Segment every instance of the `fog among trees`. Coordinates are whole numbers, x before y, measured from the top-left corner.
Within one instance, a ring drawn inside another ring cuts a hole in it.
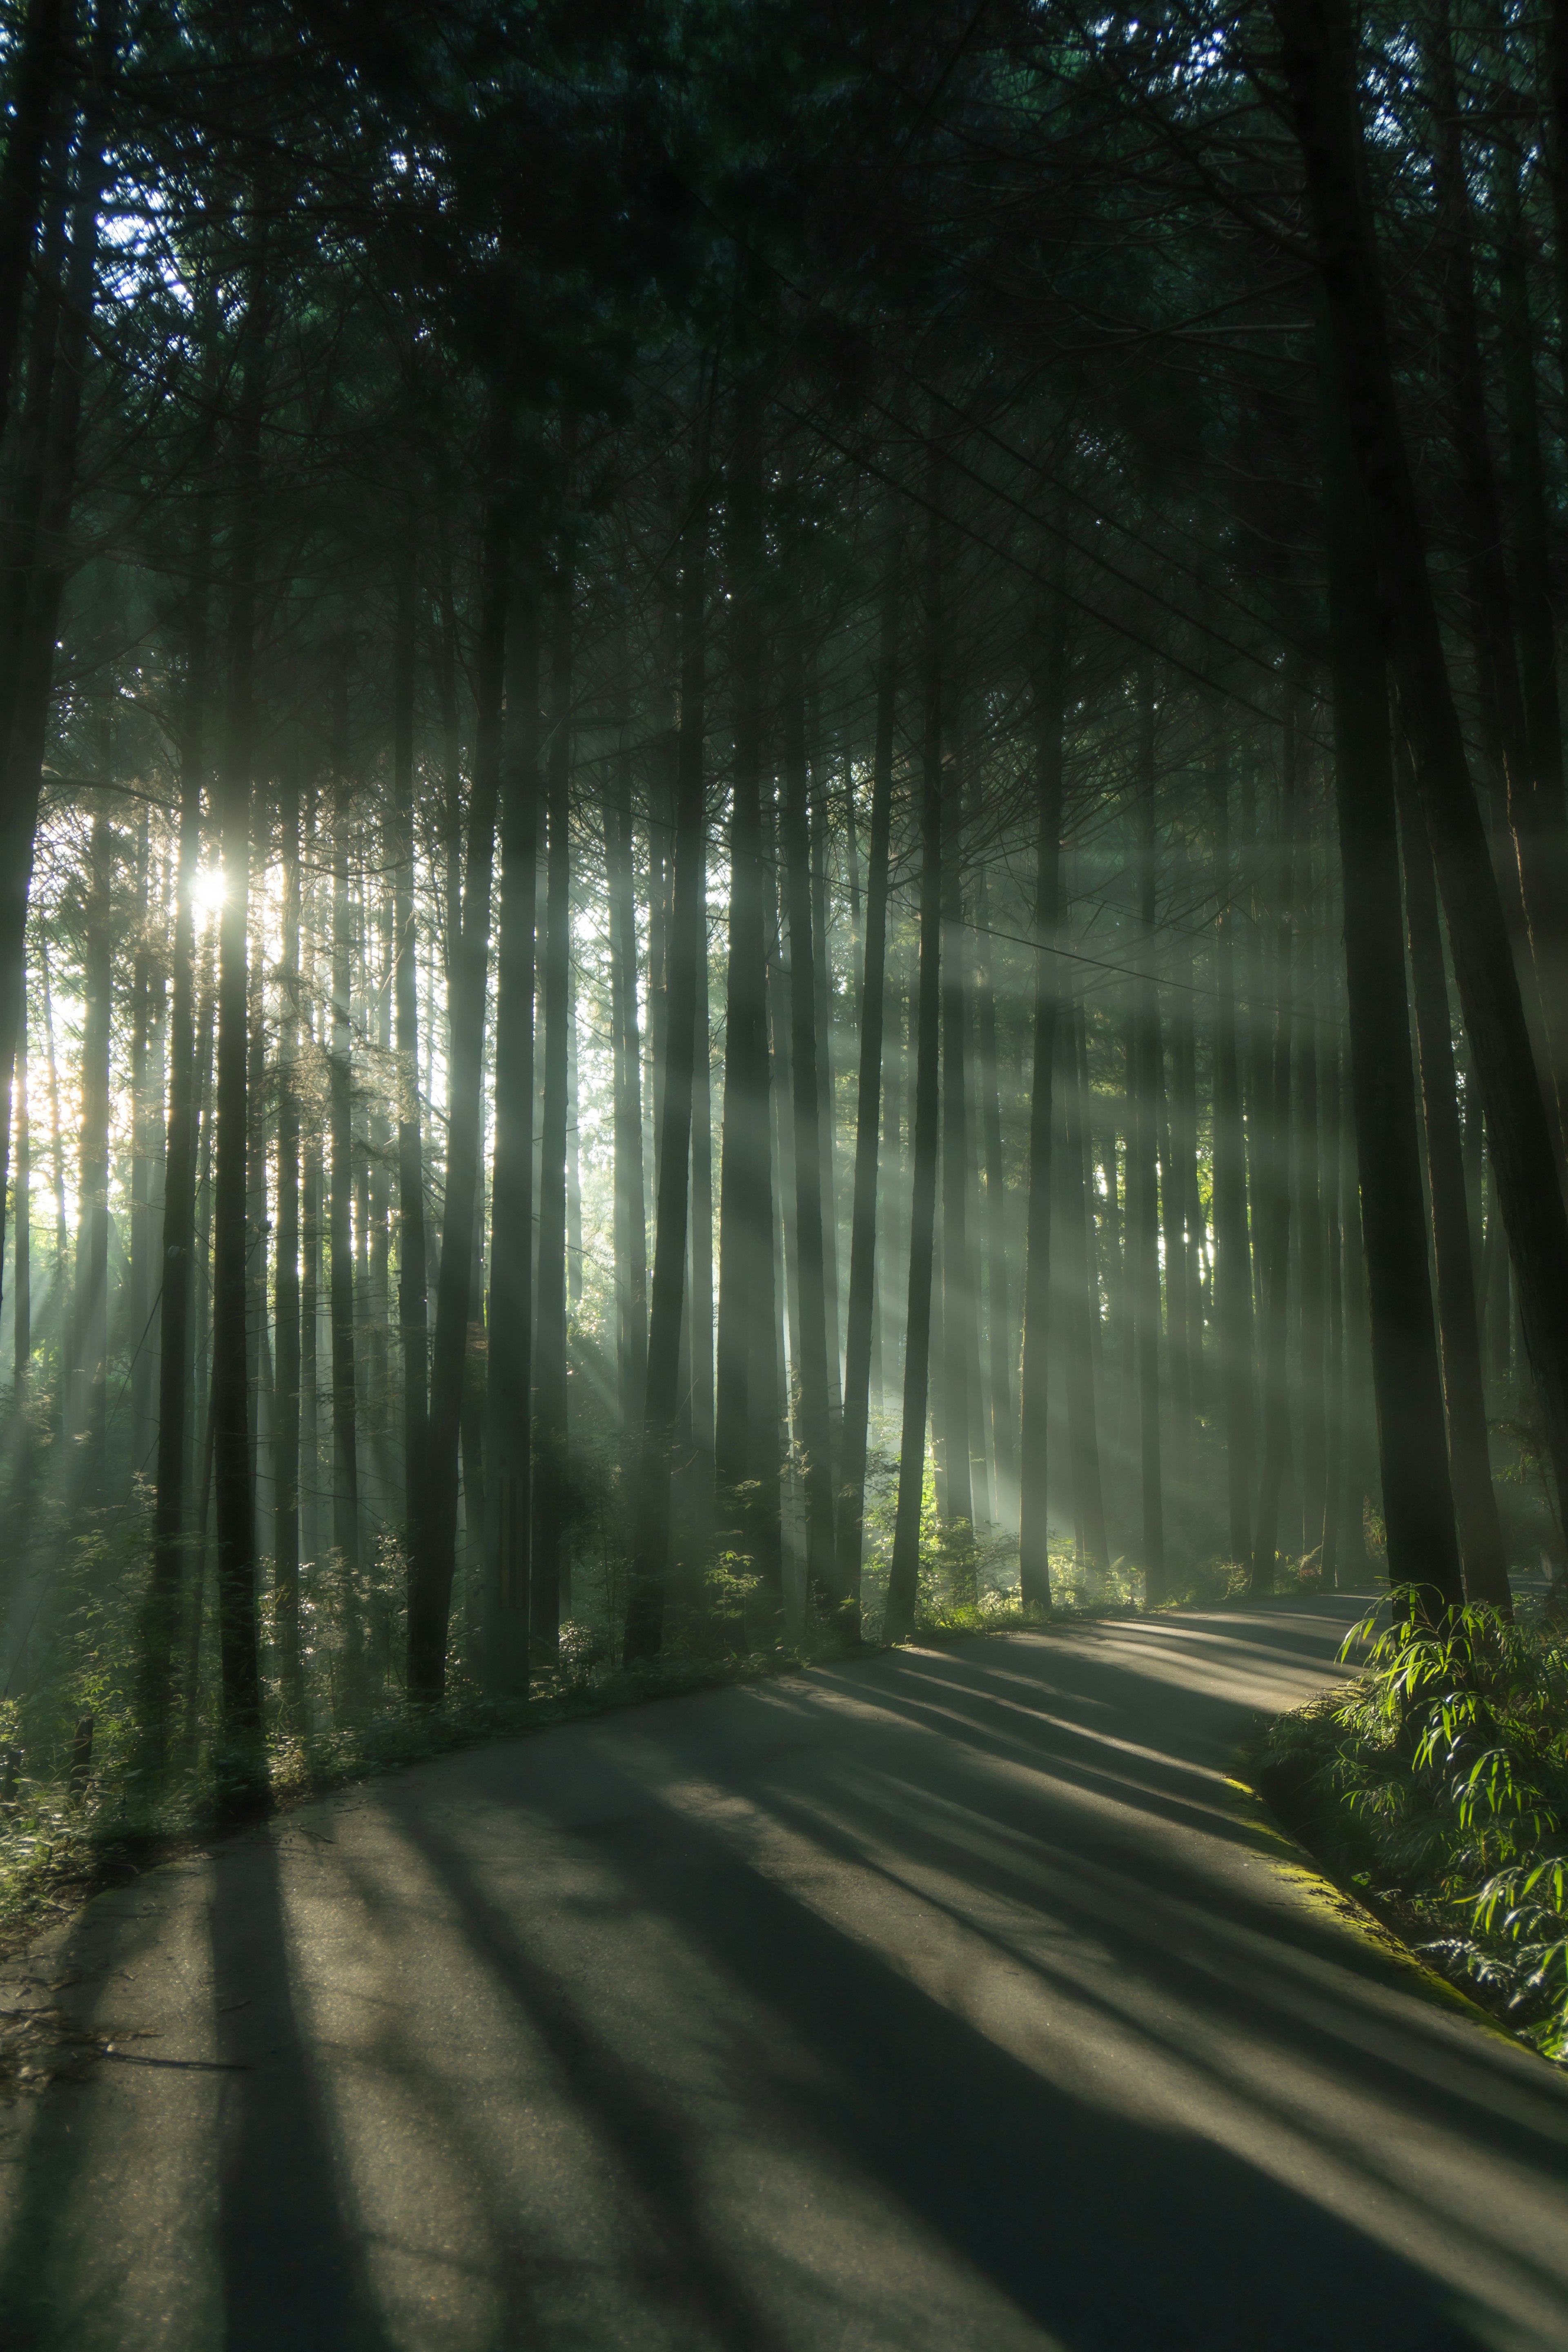
[[[0,1719],[11,1778],[222,1771],[252,1788],[302,1742],[405,1709],[490,1707],[675,1660],[747,1661],[1080,1610],[1394,1582],[1507,1606],[1510,1574],[1560,1564],[1568,1447],[1568,842],[1556,644],[1568,436],[1568,21],[1483,4],[1072,8],[418,5],[185,8],[12,0],[0,208],[0,1064],[9,1075],[0,1345]]]

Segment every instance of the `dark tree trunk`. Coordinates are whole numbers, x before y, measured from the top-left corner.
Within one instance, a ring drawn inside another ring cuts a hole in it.
[[[572,605],[574,560],[569,534],[563,534],[554,581],[551,672],[551,729],[547,765],[546,924],[542,979],[544,1038],[535,1358],[534,1490],[530,1646],[533,1662],[549,1665],[555,1658],[563,1604],[570,1582],[570,1548],[565,1523],[567,1486],[567,1209],[568,1037],[571,929],[569,813],[572,732]]]
[[[1466,1598],[1509,1610],[1511,1604],[1502,1534],[1492,1482],[1481,1366],[1478,1313],[1453,1055],[1448,996],[1429,845],[1406,761],[1396,761],[1397,796],[1436,1278],[1436,1304],[1452,1489]]]
[[[1156,1123],[1162,1083],[1163,1057],[1157,990],[1154,979],[1156,856],[1153,678],[1152,662],[1144,656],[1138,677],[1139,740],[1135,819],[1142,977],[1135,979],[1131,1060],[1129,1250],[1135,1339],[1142,1513],[1142,1557],[1149,1604],[1163,1600],[1166,1588],[1161,1447],[1159,1368],[1161,1309]]]
[[[1316,236],[1335,366],[1333,396],[1365,494],[1404,728],[1411,745],[1448,927],[1460,1001],[1494,1140],[1510,1244],[1519,1270],[1525,1338],[1542,1400],[1550,1459],[1560,1500],[1568,1491],[1568,1217],[1557,1175],[1555,1146],[1534,1062],[1504,914],[1468,770],[1426,558],[1425,540],[1397,410],[1381,281],[1370,217],[1356,108],[1352,16],[1342,0],[1331,6],[1273,0]],[[1445,1593],[1458,1589],[1450,1514],[1428,1572]]]
[[[1281,1493],[1291,1461],[1292,1437],[1287,1355],[1291,1212],[1291,1160],[1293,1026],[1290,998],[1293,980],[1295,867],[1300,783],[1297,770],[1297,717],[1294,685],[1287,687],[1276,882],[1274,891],[1275,946],[1268,977],[1274,998],[1273,1046],[1263,1128],[1268,1180],[1259,1188],[1259,1235],[1264,1298],[1261,1362],[1264,1442],[1256,1539],[1249,1586],[1253,1598],[1273,1590],[1279,1549]]]
[[[16,1418],[18,1443],[25,1454],[28,1443],[26,1407],[32,1344],[31,1288],[31,1136],[28,1114],[27,1060],[27,1007],[25,983],[19,1008],[15,1090],[14,1297],[14,1381],[13,1411]],[[25,1458],[19,1484],[26,1489],[26,1467]]]
[[[1062,1043],[1072,1051],[1064,1064],[1064,1121],[1060,1202],[1067,1333],[1068,1442],[1077,1517],[1086,1565],[1095,1577],[1103,1576],[1110,1561],[1099,1447],[1094,1333],[1099,1313],[1098,1286],[1094,1279],[1091,1215],[1086,1176],[1087,1042],[1081,1004],[1067,1014]]]
[[[1051,1606],[1048,1553],[1048,1351],[1051,1315],[1050,1242],[1052,1215],[1053,1075],[1059,993],[1057,950],[1063,787],[1063,748],[1068,677],[1066,622],[1054,613],[1047,619],[1043,662],[1035,686],[1037,855],[1035,908],[1037,945],[1020,1408],[1020,1593],[1025,1605]]]
[[[86,887],[79,1176],[79,1206],[68,1432],[72,1445],[70,1490],[75,1500],[100,1499],[107,1414],[110,1071],[113,939],[111,910],[115,838],[107,816],[94,815],[89,837]]]
[[[487,1553],[484,1674],[486,1690],[495,1696],[526,1688],[532,1549],[531,1411],[533,1324],[533,1118],[535,1076],[535,977],[540,729],[538,596],[530,544],[516,560],[506,647],[506,729],[502,765],[487,1422]]]
[[[427,1285],[420,1100],[416,930],[414,900],[414,744],[416,653],[416,583],[411,553],[398,561],[395,576],[396,606],[394,658],[392,862],[394,888],[395,1035],[399,1078],[397,1137],[398,1195],[398,1315],[403,1362],[403,1423],[405,1540],[411,1556],[424,1516],[423,1484],[427,1449]]]
[[[279,970],[279,1055],[278,1115],[276,1274],[275,1278],[276,1349],[271,1426],[275,1516],[274,1631],[286,1715],[295,1726],[302,1724],[304,1703],[300,1609],[300,1370],[299,1034],[300,1030],[300,886],[298,780],[291,765],[286,765],[280,778],[279,816],[283,874],[282,950]]]
[[[362,1699],[358,1588],[360,1570],[359,1510],[360,1494],[354,1265],[352,982],[348,870],[348,782],[340,764],[332,821],[331,1027],[329,1063],[330,1123],[328,1230],[332,1449],[332,1542],[339,1562],[342,1660],[341,1696],[351,1707]]]
[[[1298,1132],[1293,1158],[1297,1186],[1300,1308],[1300,1461],[1305,1549],[1311,1550],[1319,1544],[1325,1509],[1326,1434],[1324,1370],[1325,1318],[1318,1023],[1311,1009],[1320,1001],[1319,981],[1326,947],[1326,927],[1320,921],[1311,849],[1303,850],[1300,896],[1304,911],[1301,958],[1308,1010],[1296,1037]]]
[[[1223,742],[1216,745],[1213,771],[1212,824],[1216,899],[1213,1106],[1213,1205],[1215,1241],[1214,1291],[1226,1458],[1230,1557],[1239,1564],[1251,1559],[1251,1497],[1254,1472],[1252,1283],[1247,1218],[1246,1159],[1237,1033],[1235,957],[1237,880],[1232,871],[1229,846],[1229,783]]]
[[[940,1110],[941,950],[942,922],[942,638],[940,463],[933,449],[929,508],[922,662],[924,696],[919,966],[914,1114],[912,1123],[912,1178],[901,1438],[894,1536],[884,1622],[885,1641],[904,1640],[913,1627],[918,1601],[921,1527],[925,1475]],[[1054,851],[1058,832],[1042,822],[1042,840],[1048,829]]]
[[[654,1656],[661,1648],[669,1565],[671,1454],[679,1418],[679,1360],[689,1197],[689,1176],[699,972],[706,956],[704,909],[707,845],[703,753],[704,713],[700,693],[683,699],[676,765],[673,877],[667,950],[664,1073],[658,1122],[656,1238],[647,1372],[645,1434],[638,1475],[625,1651],[628,1660]],[[702,622],[710,499],[706,432],[700,432],[683,548],[681,592],[689,646]]]
[[[1364,505],[1337,403],[1329,388],[1324,403],[1326,467],[1325,527],[1329,561],[1336,803],[1342,859],[1352,1106],[1389,1578],[1395,1584],[1427,1583],[1448,1606],[1462,1600],[1426,1245],[1399,896],[1399,862],[1386,677],[1373,581],[1368,564]]]
[[[617,1398],[622,1432],[634,1443],[640,1429],[647,1337],[646,1191],[631,789],[632,785],[628,696],[623,685],[619,701],[616,757],[612,783],[607,769],[603,815],[611,927],[611,1015],[614,1052],[614,1194],[617,1355]],[[623,636],[617,666],[624,678],[626,656]]]
[[[784,793],[781,820],[788,919],[791,1068],[795,1149],[795,1207],[800,1295],[799,1413],[806,1525],[808,1587],[819,1610],[834,1610],[842,1598],[836,1564],[826,1283],[816,992],[805,723],[805,676],[797,625],[785,656],[784,682]]]
[[[28,266],[37,233],[43,192],[44,161],[68,58],[62,0],[28,0],[10,87],[10,103],[5,162],[0,171],[0,435],[6,425],[19,340]]]
[[[859,1633],[861,1561],[877,1253],[878,1135],[887,987],[886,951],[892,773],[898,677],[899,542],[890,542],[879,653],[877,719],[861,1004],[843,1436],[837,1552],[840,1579],[847,1601],[847,1629],[852,1636]]]
[[[456,1556],[459,1443],[468,1335],[474,1225],[479,1195],[483,1055],[497,803],[499,793],[510,526],[510,423],[507,394],[498,386],[494,395],[489,506],[483,554],[476,687],[476,736],[466,876],[459,930],[451,946],[450,1031],[446,1186],[431,1368],[428,1460],[425,1483],[426,1519],[415,1549],[409,1596],[408,1686],[411,1698],[437,1700],[445,1686],[447,1640]]]
[[[977,1082],[981,1089],[984,1145],[985,1192],[985,1295],[990,1388],[990,1424],[995,1482],[994,1514],[998,1520],[1011,1520],[1016,1507],[1017,1479],[1011,1316],[1007,1263],[1007,1217],[994,998],[988,941],[983,928],[975,979],[978,1049]],[[987,908],[983,900],[980,919],[983,925]]]
[[[946,836],[943,846],[944,920],[946,927],[942,945],[942,1376],[937,1420],[939,1474],[945,1467],[944,1517],[953,1524],[965,1546],[973,1518],[970,1432],[979,1402],[969,1393],[973,1313],[967,1229],[967,1076],[965,1050],[967,1021],[962,887],[962,781],[956,764],[944,746],[943,778]]]
[[[251,1453],[247,1318],[249,1293],[247,1243],[249,992],[247,941],[251,835],[262,372],[266,349],[266,280],[260,262],[254,265],[242,336],[244,352],[233,455],[236,488],[227,631],[227,705],[225,745],[216,795],[226,889],[220,917],[213,1213],[213,1318],[211,1417],[223,1732],[226,1746],[251,1756],[253,1772],[260,1769],[259,1649],[256,1601],[254,1471]]]
[[[37,309],[28,406],[36,411],[36,440],[21,455],[24,525],[16,542],[4,663],[0,663],[0,1199],[8,1162],[10,1091],[25,972],[26,925],[60,609],[68,569],[66,537],[74,502],[88,341],[93,317],[100,210],[108,176],[106,147],[120,19],[118,0],[98,0],[87,64],[87,95],[78,142],[69,257],[61,289],[57,268],[47,268]],[[27,148],[35,133],[37,92],[24,114],[21,85],[0,182],[0,236],[5,236],[4,207],[14,152],[26,193]],[[24,274],[34,232],[36,198],[22,206],[13,226]],[[58,63],[58,18],[44,34],[49,84],[40,101],[47,119]],[[16,351],[5,362],[7,395]],[[5,259],[0,249],[0,299]]]

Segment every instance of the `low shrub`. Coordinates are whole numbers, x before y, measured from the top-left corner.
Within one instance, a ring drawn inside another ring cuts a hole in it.
[[[1466,1984],[1547,2057],[1568,2063],[1568,1627],[1545,1606],[1526,1601],[1511,1621],[1489,1607],[1469,1607],[1432,1622],[1422,1615],[1415,1588],[1395,1591],[1395,1622],[1378,1629],[1375,1612],[1351,1629],[1341,1655],[1364,1658],[1357,1678],[1274,1721],[1256,1759],[1265,1794],[1335,1874],[1390,1914],[1418,1951],[1454,1980]]]

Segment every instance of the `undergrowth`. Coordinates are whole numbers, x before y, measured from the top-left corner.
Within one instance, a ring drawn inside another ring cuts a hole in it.
[[[1433,1625],[1420,1618],[1414,1589],[1394,1596],[1408,1614],[1379,1632],[1371,1614],[1351,1630],[1341,1655],[1364,1654],[1362,1672],[1352,1680],[1274,1721],[1257,1759],[1265,1793],[1339,1878],[1393,1916],[1408,1941],[1445,1975],[1472,1990],[1547,2058],[1568,2063],[1568,1627],[1547,1605],[1525,1600],[1511,1623],[1489,1607],[1469,1607]]]

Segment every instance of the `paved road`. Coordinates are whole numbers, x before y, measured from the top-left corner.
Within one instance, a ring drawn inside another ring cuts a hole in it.
[[[104,1897],[11,1974],[5,2006],[57,2002],[115,2053],[0,2112],[0,2338],[8,2352],[576,2347],[655,2352],[1125,2352],[1568,2347],[1568,2083],[1524,2052],[1414,1990],[1396,1965],[1282,1868],[1235,1804],[1223,1775],[1248,1720],[1321,1685],[1352,1603],[1331,1601],[975,1643],[645,1707],[432,1764],[320,1804]]]

